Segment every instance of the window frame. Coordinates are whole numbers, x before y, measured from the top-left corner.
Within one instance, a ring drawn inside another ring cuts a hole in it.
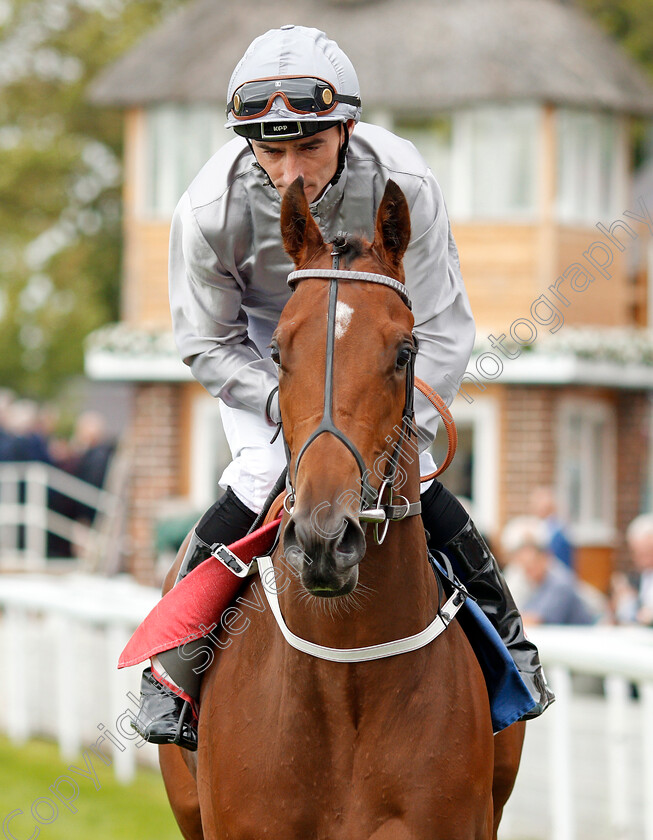
[[[224,128],[222,113],[218,107],[203,103],[184,104],[180,103],[158,103],[143,109],[143,135],[140,153],[140,165],[136,168],[140,175],[137,196],[137,214],[140,219],[150,221],[160,221],[169,220],[179,199],[200,169],[218,149],[233,137],[229,130]],[[197,119],[208,121],[207,132],[201,136],[195,132],[190,132],[190,138],[196,138],[204,147],[188,150],[188,128]],[[189,160],[187,167],[180,166],[180,160],[185,155]],[[160,142],[162,151],[158,152],[155,145]]]
[[[599,222],[609,222],[620,213],[625,199],[627,160],[626,127],[624,118],[611,112],[569,107],[560,107],[555,110],[557,159],[555,193],[555,214],[559,223],[570,226],[593,226]],[[581,158],[587,165],[589,173],[585,179],[588,184],[587,196],[584,195],[583,184],[577,183],[577,170],[570,172],[563,159],[566,152],[563,136],[565,124],[570,125],[575,121],[586,122],[589,137],[593,139],[589,144],[581,143],[577,137],[573,138],[575,145],[572,152],[571,170]],[[601,190],[603,185],[602,166],[604,150],[602,144],[603,129],[609,125],[613,133],[610,159],[612,168],[607,177],[609,196],[606,201],[602,201]],[[567,193],[561,186],[574,177],[574,185]],[[584,201],[581,207],[581,200],[584,196]]]
[[[433,115],[427,119],[395,118],[394,127],[398,134],[412,141],[421,152],[418,135],[428,131],[429,127],[440,120],[450,119],[449,172],[442,176],[433,168],[436,179],[445,185],[444,194],[450,216],[455,222],[478,222],[491,224],[520,223],[532,223],[537,220],[540,209],[540,180],[537,175],[542,148],[541,125],[543,110],[539,104],[525,102],[509,104],[488,102],[481,105]],[[529,171],[530,182],[530,200],[527,207],[501,208],[500,212],[480,212],[475,206],[476,197],[474,191],[474,161],[477,148],[476,129],[477,121],[489,115],[532,120],[531,152],[532,164]],[[426,162],[431,166],[431,160],[425,155]]]
[[[561,514],[568,523],[577,545],[595,545],[612,544],[616,535],[616,464],[617,432],[615,407],[607,400],[593,397],[571,396],[561,400],[556,411],[556,478],[557,496],[560,501]],[[580,494],[580,509],[578,519],[572,515],[571,492],[569,474],[565,467],[569,463],[571,451],[574,445],[570,429],[571,418],[579,418],[581,425],[581,448],[578,458],[581,467],[579,480]],[[590,437],[587,432],[587,426],[596,424],[597,419],[602,423],[604,431],[599,464],[593,456]],[[601,493],[600,511],[595,510],[591,497],[598,487]]]
[[[483,396],[469,403],[462,397],[457,397],[450,409],[458,426],[470,426],[472,434],[472,497],[470,501],[473,509],[471,513],[477,526],[483,533],[491,535],[496,532],[499,520],[500,434],[500,411],[499,402],[495,397]],[[446,437],[444,429],[440,426],[436,440],[435,449],[432,449],[437,464]]]

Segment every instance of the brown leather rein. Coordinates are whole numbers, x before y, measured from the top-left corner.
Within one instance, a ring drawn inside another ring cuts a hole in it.
[[[420,483],[424,483],[435,478],[444,472],[452,462],[456,452],[458,439],[456,426],[453,418],[446,404],[439,394],[432,389],[422,380],[415,376],[415,386],[431,403],[436,409],[440,415],[447,433],[448,445],[447,456],[441,465],[432,473],[426,476],[420,477]]]

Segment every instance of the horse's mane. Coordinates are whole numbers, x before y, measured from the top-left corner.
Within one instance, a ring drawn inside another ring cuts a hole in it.
[[[346,234],[339,234],[331,245],[337,245],[340,254],[344,262],[344,267],[349,268],[354,260],[364,255],[366,248],[370,248],[370,244],[361,236]],[[341,242],[344,238],[345,242]]]

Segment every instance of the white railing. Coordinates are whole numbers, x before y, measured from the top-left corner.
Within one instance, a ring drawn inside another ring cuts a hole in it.
[[[48,562],[48,532],[68,541],[75,547],[77,557],[89,558],[99,550],[100,529],[97,523],[110,523],[116,520],[121,506],[119,495],[98,488],[47,464],[37,462],[0,464],[0,568],[35,571],[53,567],[52,561]],[[81,522],[50,509],[49,498],[50,490],[95,510],[97,514],[94,526]]]
[[[500,837],[540,840],[653,840],[653,631],[643,628],[598,627],[537,627],[529,634],[539,647],[545,668],[557,700],[542,717],[528,723],[523,759],[515,790],[508,804]]]
[[[516,787],[507,808],[499,837],[505,840],[653,840],[653,631],[610,627],[578,628],[555,627],[532,630],[557,697],[556,703],[540,718],[528,724],[524,755]],[[125,711],[135,712],[141,668],[115,669],[118,656],[133,630],[159,599],[158,590],[137,585],[130,578],[108,578],[78,574],[61,576],[31,575],[0,575],[0,648],[4,672],[0,685],[0,727],[18,744],[37,734],[57,738],[63,758],[70,758],[105,734],[102,750],[110,746],[117,778],[125,782],[132,780],[138,758],[156,764],[156,750],[140,742],[126,724]]]
[[[150,745],[145,745],[129,727],[124,712],[133,713],[138,706],[140,669],[117,670],[118,657],[136,627],[161,596],[158,590],[141,586],[126,577],[112,579],[80,574],[53,576],[30,574],[26,575],[0,575],[0,646],[3,674],[0,683],[0,726],[15,743],[20,744],[35,735],[55,737],[63,759],[74,759],[85,746],[92,746],[104,733],[105,739],[98,745],[102,752],[112,755],[115,774],[120,781],[127,782],[133,778],[138,756],[156,764],[156,750]]]

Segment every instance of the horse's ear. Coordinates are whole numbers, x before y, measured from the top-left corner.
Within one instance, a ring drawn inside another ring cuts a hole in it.
[[[407,202],[401,189],[394,181],[388,180],[377,215],[376,222],[375,237],[373,245],[376,249],[384,253],[386,259],[391,265],[399,266],[410,241],[411,229],[410,214]]]
[[[299,176],[287,189],[282,200],[281,211],[281,229],[284,248],[293,260],[296,266],[304,265],[315,252],[324,247],[324,241],[320,231],[310,212],[309,205],[303,189],[303,177]]]

